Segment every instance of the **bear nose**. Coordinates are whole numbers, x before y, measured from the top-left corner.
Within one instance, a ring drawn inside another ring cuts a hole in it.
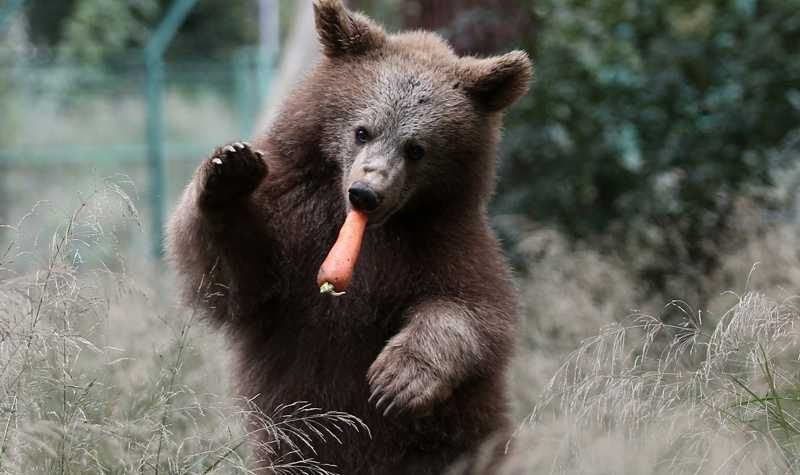
[[[349,199],[351,203],[356,209],[367,212],[374,211],[378,206],[380,202],[380,199],[376,193],[365,183],[358,181],[351,185],[348,191]]]

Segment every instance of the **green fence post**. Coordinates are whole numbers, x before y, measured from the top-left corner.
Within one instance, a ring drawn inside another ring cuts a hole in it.
[[[279,0],[260,0],[259,4],[260,28],[260,38],[258,52],[256,56],[256,60],[257,82],[255,90],[255,101],[259,109],[264,105],[264,101],[269,90],[270,81],[273,75],[273,66],[279,50],[280,34],[280,22],[279,18],[280,4]]]
[[[147,77],[147,132],[150,196],[153,248],[154,257],[159,258],[163,255],[164,200],[166,190],[165,181],[164,160],[163,89],[164,73],[163,56],[164,52],[188,14],[198,0],[176,0],[146,46],[144,52]]]
[[[149,200],[151,210],[152,246],[153,255],[157,258],[161,257],[163,253],[164,202],[166,188],[165,184],[163,112],[162,95],[164,74],[163,61],[159,58],[146,58],[147,80],[147,124],[146,128],[148,156]]]
[[[249,139],[253,131],[256,112],[255,108],[259,106],[257,94],[254,94],[252,76],[253,78],[253,48],[244,47],[237,50],[233,57],[232,65],[234,84],[234,94],[237,105],[239,120],[240,136],[244,139]]]

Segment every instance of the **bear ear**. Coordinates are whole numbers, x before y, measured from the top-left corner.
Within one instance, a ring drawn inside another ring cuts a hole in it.
[[[358,55],[380,47],[384,44],[386,39],[384,31],[377,25],[365,16],[348,11],[340,0],[314,0],[313,6],[314,8],[316,28],[326,56],[331,57],[338,57],[348,55]]]
[[[514,51],[500,56],[481,59],[468,57],[462,59],[462,73],[464,90],[481,105],[491,111],[500,111],[512,105],[516,100],[527,92],[532,76],[532,65],[527,53],[520,51]]]

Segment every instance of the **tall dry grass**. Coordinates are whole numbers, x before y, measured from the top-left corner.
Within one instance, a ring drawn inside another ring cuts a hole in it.
[[[268,432],[271,441],[264,448],[268,454],[289,449],[292,458],[277,458],[270,463],[277,474],[332,474],[337,469],[314,460],[314,446],[323,443],[336,443],[342,431],[369,430],[357,419],[345,413],[324,410],[302,402],[283,406],[271,414],[262,414],[249,402],[233,398],[225,349],[218,337],[199,323],[197,313],[172,307],[168,288],[158,291],[168,278],[145,285],[126,272],[125,262],[115,252],[114,228],[137,225],[138,216],[126,189],[129,184],[103,179],[90,193],[78,197],[78,203],[53,230],[31,229],[26,225],[37,213],[59,214],[58,207],[41,202],[15,225],[2,227],[0,258],[0,473],[249,473],[253,463],[251,442],[256,432]]]
[[[627,323],[608,324],[599,334],[583,341],[565,360],[547,384],[540,399],[517,434],[515,463],[508,473],[522,473],[535,467],[537,473],[795,473],[800,467],[800,380],[798,376],[799,327],[800,317],[796,298],[777,302],[753,290],[738,297],[737,303],[715,323],[707,324],[698,314],[688,313],[681,324],[668,324],[653,316],[636,315]]]
[[[638,282],[628,262],[584,247],[567,244],[556,232],[537,230],[520,244],[536,271],[522,288],[526,315],[512,381],[518,417],[523,420],[509,448],[511,456],[504,473],[609,474],[696,473],[800,473],[800,301],[797,296],[800,285],[800,242],[797,225],[787,222],[762,220],[763,214],[747,210],[739,219],[744,243],[720,258],[723,264],[716,273],[704,277],[703,288],[688,288],[686,294],[710,296],[704,300],[685,301],[658,294]],[[710,290],[724,285],[733,290],[722,292]]]

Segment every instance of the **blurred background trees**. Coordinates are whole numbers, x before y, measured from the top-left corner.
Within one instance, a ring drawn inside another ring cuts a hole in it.
[[[528,11],[538,26],[535,36],[525,37],[537,66],[537,81],[529,97],[511,114],[497,211],[524,214],[532,220],[555,223],[572,237],[593,239],[603,234],[616,249],[630,242],[634,249],[651,255],[640,269],[648,281],[662,287],[670,274],[703,275],[717,268],[716,256],[730,240],[736,202],[742,198],[759,199],[790,162],[798,157],[800,130],[800,55],[800,1],[758,1],[670,2],[631,0],[599,2],[538,0]]]
[[[94,63],[113,62],[143,48],[155,28],[173,2],[172,0],[140,0],[125,2],[110,0],[67,0],[56,2],[45,0],[27,0],[26,5],[26,17],[30,38],[34,45],[55,49],[69,59]],[[173,58],[188,57],[224,58],[243,45],[256,44],[258,37],[258,0],[233,0],[224,2],[199,2],[181,27],[181,33],[170,47],[169,53]]]

